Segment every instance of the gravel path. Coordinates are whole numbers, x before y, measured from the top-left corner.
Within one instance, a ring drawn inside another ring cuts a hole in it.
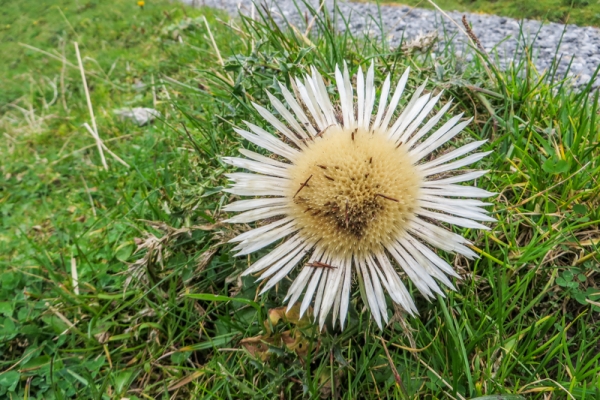
[[[542,23],[532,20],[518,20],[490,15],[471,14],[466,13],[467,18],[484,48],[491,54],[497,53],[500,66],[506,65],[525,42],[530,43],[534,40],[534,61],[539,71],[548,69],[556,54],[560,57],[558,73],[563,76],[570,62],[572,64],[568,74],[574,77],[577,85],[589,82],[594,71],[600,64],[600,30],[592,27],[582,27],[552,23]],[[376,4],[338,1],[338,7],[342,15],[350,20],[349,26],[352,32],[359,34],[368,31],[375,35],[379,35],[380,31],[375,21],[379,21],[381,16],[386,35],[392,46],[399,44],[402,37],[409,40],[421,34],[426,34],[437,30],[441,38],[454,36],[455,47],[461,52],[466,47],[464,35],[460,33],[454,35],[458,29],[453,23],[436,11],[399,5],[395,6],[388,5],[378,8]],[[239,11],[245,14],[251,14],[252,0],[181,0],[188,4],[203,5],[223,9],[232,15],[238,15]],[[264,4],[272,10],[274,14],[281,14],[300,27],[304,27],[304,18],[299,15],[293,0],[256,0],[256,4]],[[459,23],[464,13],[449,12],[450,17]],[[326,0],[326,6],[332,11],[333,0]],[[309,0],[318,9],[319,0]],[[600,87],[600,78],[597,78],[593,86]],[[562,40],[558,54],[556,50],[562,35]],[[340,28],[345,27],[340,17]]]

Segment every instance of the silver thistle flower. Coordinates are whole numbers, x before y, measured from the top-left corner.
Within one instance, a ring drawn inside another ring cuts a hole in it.
[[[347,314],[353,273],[363,286],[367,304],[378,326],[389,321],[384,291],[411,315],[418,310],[396,270],[398,266],[426,298],[444,294],[435,280],[454,290],[447,275],[458,277],[450,265],[436,254],[431,247],[461,254],[470,259],[477,257],[463,237],[432,222],[436,221],[468,228],[489,229],[478,221],[494,221],[482,207],[490,204],[468,198],[484,198],[493,194],[475,187],[456,184],[482,177],[487,171],[454,174],[456,170],[481,159],[490,152],[465,155],[483,145],[485,140],[470,143],[431,160],[425,161],[434,151],[457,135],[471,120],[460,122],[461,113],[430,133],[450,108],[450,102],[423,124],[441,96],[423,95],[425,84],[419,86],[398,117],[392,120],[408,79],[409,69],[402,75],[388,105],[391,83],[389,74],[384,82],[375,115],[376,91],[374,85],[374,68],[373,63],[365,76],[360,68],[356,78],[356,103],[347,66],[342,73],[336,66],[335,77],[340,104],[332,103],[321,75],[312,67],[312,75],[294,79],[296,96],[280,83],[285,104],[267,92],[272,105],[283,121],[261,106],[254,104],[259,113],[283,136],[283,141],[253,123],[245,122],[249,130],[234,129],[244,138],[279,157],[269,158],[246,149],[239,150],[247,158],[225,157],[225,162],[254,173],[238,172],[226,175],[235,183],[227,192],[241,196],[254,196],[254,199],[236,201],[226,206],[225,211],[241,213],[225,221],[231,223],[248,223],[265,219],[279,218],[231,239],[239,256],[250,254],[282,239],[282,243],[247,269],[245,275],[261,272],[260,280],[268,279],[261,292],[269,290],[308,257],[286,295],[289,308],[305,293],[301,304],[301,315],[305,313],[314,298],[314,315],[322,329],[327,316],[332,309],[334,326],[338,317],[343,328]]]

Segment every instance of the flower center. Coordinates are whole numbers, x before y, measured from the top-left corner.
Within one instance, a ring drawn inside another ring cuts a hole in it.
[[[422,178],[413,165],[413,161],[404,145],[398,146],[387,138],[387,132],[369,132],[359,128],[350,130],[333,125],[308,144],[290,169],[291,181],[289,192],[291,215],[307,239],[317,241],[328,250],[338,255],[359,255],[373,252],[401,237],[417,206],[417,197]]]

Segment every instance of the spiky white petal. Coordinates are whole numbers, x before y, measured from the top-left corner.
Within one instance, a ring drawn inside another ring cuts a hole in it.
[[[446,113],[452,104],[450,100],[449,102],[442,107],[436,114],[434,117],[430,118],[424,126],[414,135],[406,142],[407,147],[412,148],[414,144],[429,132],[440,120]]]
[[[345,265],[343,266],[344,270],[344,281],[340,296],[341,299],[339,312],[340,314],[340,326],[343,328],[347,314],[350,297],[351,282],[352,272],[352,259],[348,259]]]
[[[223,221],[229,223],[247,223],[254,222],[258,220],[269,218],[285,214],[288,209],[287,205],[282,205],[284,206],[268,207],[263,208],[256,210],[250,210]]]
[[[301,243],[302,243],[302,239],[297,235],[289,239],[274,250],[267,254],[257,261],[250,267],[243,272],[243,276],[258,272],[278,262]]]
[[[334,270],[330,271],[330,280],[327,284],[327,289],[324,293],[321,308],[319,311],[319,326],[322,328],[325,322],[325,318],[326,318],[335,300],[335,298],[339,290],[339,287],[341,283],[344,260],[340,258],[341,259],[334,259],[331,263],[340,266]]]
[[[248,125],[255,133],[260,132],[260,134],[253,134],[247,131],[235,128],[235,132],[249,141],[263,148],[292,161],[294,160],[298,153],[298,152],[287,145],[254,125],[248,124]],[[255,129],[251,128],[255,127]]]
[[[328,125],[334,124],[338,123],[335,118],[333,106],[329,97],[324,83],[323,78],[316,68],[312,67],[312,80],[314,91],[317,95],[317,101],[323,112]]]
[[[410,68],[407,68],[403,74],[398,82],[395,90],[384,118],[380,126],[376,127],[384,130],[388,130],[389,124],[391,119],[395,112],[400,99],[403,93],[409,76]]]
[[[362,259],[358,259],[358,266],[357,271],[361,280],[363,282],[367,298],[367,303],[371,311],[373,317],[375,321],[380,329],[382,328],[380,312],[380,309],[377,303],[375,292],[375,290],[372,285],[371,280],[366,268],[366,260]]]
[[[286,178],[288,175],[286,169],[280,168],[261,162],[253,161],[246,159],[234,157],[223,157],[223,161],[229,164],[240,168],[244,168],[254,172],[256,172],[277,177]]]
[[[280,121],[272,114],[267,110],[263,107],[253,102],[252,104],[262,117],[270,123],[274,127],[279,131],[288,139],[294,143],[297,147],[303,148],[304,144],[285,124]]]
[[[257,209],[261,208],[286,204],[285,198],[260,198],[258,199],[244,200],[240,200],[229,204],[223,207],[223,210],[229,212],[239,212]]]
[[[327,124],[320,110],[313,92],[309,79],[306,79],[309,85],[306,85],[300,81],[297,77],[295,81],[297,86],[302,100],[310,112],[311,115],[316,122],[319,130],[323,130],[327,125]]]
[[[370,121],[373,108],[375,101],[376,94],[374,84],[374,62],[372,62],[367,73],[367,76],[365,86],[365,103],[363,113],[363,126],[365,130],[369,130]]]
[[[429,137],[424,142],[420,144],[412,151],[416,159],[420,160],[434,151],[442,145],[450,140],[464,129],[471,121],[471,119],[458,124],[456,124],[461,118],[462,114],[460,114],[451,119]]]
[[[389,136],[393,141],[397,141],[399,136],[404,130],[414,119],[430,98],[430,94],[427,94],[421,97],[420,96],[426,87],[427,81],[425,81],[422,85],[418,87],[408,104],[392,126],[389,131]]]
[[[317,132],[312,125],[297,100],[285,86],[278,82],[279,86],[286,101],[294,113],[299,122],[304,126],[307,131],[307,135],[306,138],[314,136],[318,133]]]
[[[418,128],[437,103],[443,92],[440,92],[438,95],[428,100],[424,107],[420,111],[416,117],[400,135],[398,140],[401,142],[407,142],[416,129]]]
[[[278,227],[293,220],[291,217],[284,218],[251,230],[241,234],[230,240],[229,242],[233,243],[238,242],[243,242],[251,238],[259,236],[264,233],[271,231],[277,227]]]
[[[277,263],[271,267],[261,275],[260,280],[264,279],[274,274],[269,280],[262,290],[260,294],[264,293],[286,276],[289,271],[305,256],[312,246],[305,243],[296,249],[295,249]]]
[[[430,182],[430,186],[429,184],[426,188],[421,189],[421,193],[426,194],[431,194],[444,196],[459,197],[466,197],[485,198],[490,197],[494,195],[494,193],[475,187],[458,185],[450,184],[438,184],[434,182]]]
[[[327,284],[329,283],[329,276],[332,271],[328,269],[323,271],[316,293],[314,304],[314,315],[315,319],[318,318],[319,312],[321,309],[321,305]]]
[[[251,239],[248,239],[242,242],[232,250],[236,251],[239,250],[236,256],[246,255],[261,249],[266,246],[297,231],[298,229],[292,221],[290,223],[266,232],[258,236]]]
[[[357,96],[357,123],[359,127],[364,127],[364,111],[365,97],[364,76],[362,68],[363,67],[359,67],[357,75],[357,82],[356,86]]]
[[[377,129],[379,126],[384,115],[385,110],[387,103],[387,99],[389,94],[391,82],[390,75],[388,74],[384,82],[383,86],[381,90],[381,94],[379,103],[378,110],[375,120],[373,123],[373,129]]]
[[[422,172],[427,176],[433,175],[454,170],[471,164],[476,162],[480,160],[484,157],[491,153],[491,151],[487,152],[479,153],[472,154],[457,161],[450,163],[433,167],[434,162],[427,163],[419,166]]]

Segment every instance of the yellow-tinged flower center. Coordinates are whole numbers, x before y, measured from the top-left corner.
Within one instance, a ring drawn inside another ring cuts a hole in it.
[[[388,139],[387,132],[368,132],[361,128],[350,130],[335,126],[331,126],[309,143],[290,169],[291,180],[288,197],[290,201],[291,214],[304,236],[318,242],[333,253],[341,256],[351,254],[359,256],[372,253],[402,236],[417,206],[417,197],[422,178],[414,165],[414,161],[403,144],[399,146]]]

